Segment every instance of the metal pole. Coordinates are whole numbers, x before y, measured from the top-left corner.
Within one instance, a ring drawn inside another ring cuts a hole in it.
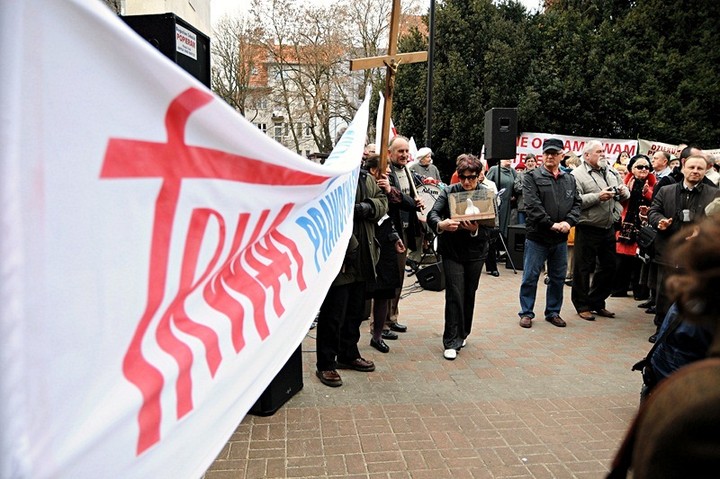
[[[435,25],[435,0],[430,0],[429,23],[429,36],[428,59],[427,87],[426,104],[426,123],[425,146],[431,147],[432,115],[432,102],[433,82],[434,60],[434,47]]]

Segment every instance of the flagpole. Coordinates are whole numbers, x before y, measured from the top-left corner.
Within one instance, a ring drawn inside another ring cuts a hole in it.
[[[429,35],[428,58],[427,88],[426,105],[426,122],[425,145],[430,148],[432,139],[431,135],[432,127],[432,103],[434,60],[434,47],[435,25],[435,0],[430,0],[429,25]]]

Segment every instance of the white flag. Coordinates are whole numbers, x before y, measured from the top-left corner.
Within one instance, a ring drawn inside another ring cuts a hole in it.
[[[0,476],[4,478],[170,478],[202,476],[244,416],[303,339],[341,263],[350,236],[352,211],[369,110],[366,100],[325,166],[313,164],[274,142],[128,28],[102,2],[78,0],[25,0],[0,3],[0,37],[6,48],[0,61],[0,219],[2,268],[0,302]]]
[[[380,147],[382,139],[382,129],[384,113],[384,96],[382,92],[379,92],[379,100],[376,118],[375,130],[376,132],[376,151],[380,154]],[[393,139],[398,134],[396,129],[393,123],[392,118],[390,118],[389,140]]]
[[[409,163],[411,163],[417,159],[418,149],[413,136],[409,140],[409,148],[410,158]]]

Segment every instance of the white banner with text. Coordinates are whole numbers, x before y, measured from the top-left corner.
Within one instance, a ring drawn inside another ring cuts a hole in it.
[[[0,61],[0,159],[2,281],[0,299],[0,476],[4,478],[160,478],[201,477],[252,405],[300,344],[342,262],[351,232],[351,217],[368,118],[367,100],[324,166],[306,160],[273,141],[126,26],[102,2],[78,0],[27,0],[0,3],[0,37],[7,48]]]

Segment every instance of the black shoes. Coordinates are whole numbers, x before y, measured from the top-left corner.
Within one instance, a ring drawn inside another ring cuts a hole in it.
[[[487,273],[494,277],[499,277],[500,275],[499,271],[495,270],[497,271],[492,271]]]
[[[387,353],[391,350],[390,349],[387,345],[382,338],[377,341],[373,338],[371,338],[370,341],[370,346],[371,346],[379,351],[383,353]]]
[[[383,330],[382,333],[381,338],[387,340],[397,340],[398,338],[398,334],[389,330]]]
[[[654,306],[654,300],[650,299],[646,301],[637,305],[638,308],[648,308],[652,306]]]
[[[389,327],[392,331],[399,332],[403,333],[407,331],[407,326],[396,322],[389,322]]]

